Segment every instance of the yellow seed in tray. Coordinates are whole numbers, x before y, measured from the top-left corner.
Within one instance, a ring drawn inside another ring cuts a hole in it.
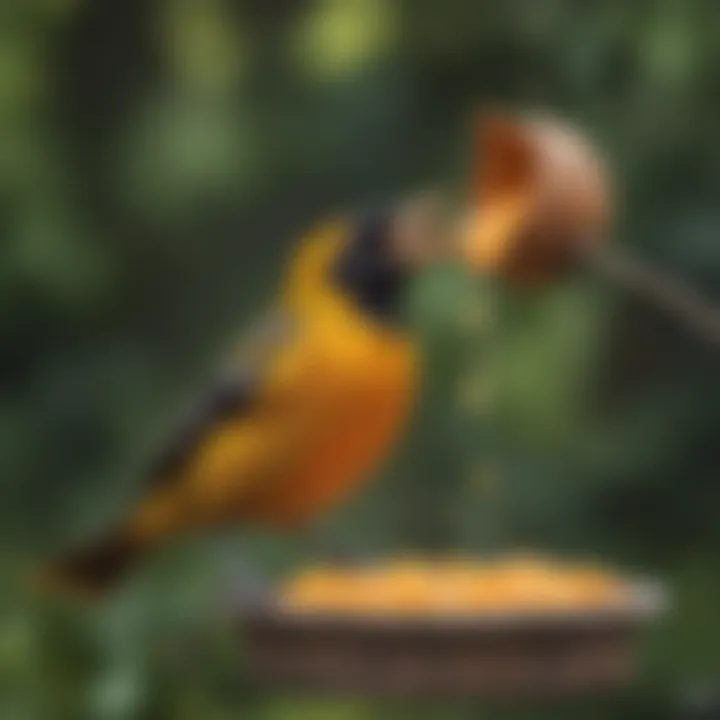
[[[285,587],[282,597],[283,606],[293,611],[356,614],[444,615],[476,613],[523,612],[601,608],[625,603],[630,600],[630,589],[626,582],[607,571],[591,565],[571,565],[528,554],[517,554],[503,559],[485,562],[462,558],[423,560],[408,557],[392,559],[362,568],[311,568],[302,572]]]

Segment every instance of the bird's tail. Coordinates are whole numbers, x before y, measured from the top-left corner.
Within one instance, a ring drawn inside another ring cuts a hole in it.
[[[51,591],[86,598],[96,598],[104,595],[119,585],[144,554],[144,548],[130,537],[127,532],[111,532],[89,544],[61,555],[41,569],[38,579],[41,586]]]

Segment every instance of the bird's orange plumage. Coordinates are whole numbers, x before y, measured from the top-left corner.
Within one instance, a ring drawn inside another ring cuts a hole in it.
[[[363,313],[332,279],[331,269],[349,235],[347,223],[331,223],[305,239],[290,264],[288,275],[273,312],[283,318],[289,330],[259,349],[251,341],[239,351],[236,363],[250,362],[259,373],[251,405],[222,418],[163,480],[151,487],[127,522],[111,535],[114,548],[120,538],[135,550],[151,547],[177,533],[225,523],[264,523],[282,527],[299,527],[337,503],[371,471],[392,446],[409,411],[415,391],[418,363],[415,345],[405,331]]]
[[[251,411],[224,424],[200,447],[175,480],[140,507],[133,521],[134,532],[152,537],[185,527],[239,519],[288,526],[301,524],[327,509],[361,480],[392,444],[412,403],[417,373],[417,357],[414,344],[403,332],[381,325],[358,310],[326,277],[345,235],[342,225],[330,225],[306,241],[294,261],[280,303],[280,310],[291,318],[293,330],[268,361],[259,399]]]

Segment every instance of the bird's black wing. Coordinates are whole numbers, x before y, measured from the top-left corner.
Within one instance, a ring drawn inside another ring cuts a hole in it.
[[[275,310],[253,326],[242,340],[238,349],[232,354],[228,368],[217,377],[176,427],[150,467],[150,477],[153,484],[159,485],[171,478],[183,467],[210,433],[226,420],[244,415],[252,408],[260,387],[264,371],[273,354],[285,345],[292,333],[293,324],[287,315]]]

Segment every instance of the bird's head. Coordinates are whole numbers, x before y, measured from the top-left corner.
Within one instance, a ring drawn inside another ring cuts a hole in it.
[[[441,194],[433,191],[425,191],[402,200],[392,208],[362,215],[352,225],[350,236],[334,267],[334,275],[337,283],[363,311],[381,320],[394,320],[399,316],[403,295],[409,280],[425,269],[446,259],[451,253],[451,226],[449,209]]]

